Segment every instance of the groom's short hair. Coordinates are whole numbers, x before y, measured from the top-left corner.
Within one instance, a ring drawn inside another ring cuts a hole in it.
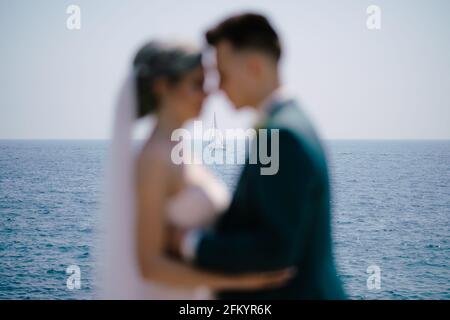
[[[229,41],[235,49],[252,49],[260,51],[270,55],[278,62],[281,56],[281,47],[279,38],[276,32],[267,19],[267,18],[262,15],[253,13],[246,13],[229,17],[213,28],[206,32],[206,39],[209,45],[215,46],[223,40]]]

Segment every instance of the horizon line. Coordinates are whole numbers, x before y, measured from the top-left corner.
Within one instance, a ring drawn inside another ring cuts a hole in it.
[[[335,140],[344,141],[359,141],[357,140],[364,141],[450,141],[450,137],[448,138],[321,138],[321,140],[327,141],[337,141]],[[0,138],[0,141],[111,141],[111,138]],[[131,140],[135,141],[139,141],[146,140],[146,138],[139,138]]]

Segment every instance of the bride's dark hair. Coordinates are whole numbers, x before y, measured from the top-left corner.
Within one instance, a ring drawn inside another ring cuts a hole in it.
[[[201,65],[202,59],[201,50],[197,48],[178,43],[171,43],[155,41],[151,41],[142,47],[136,55],[133,64],[136,82],[137,106],[137,114],[138,118],[142,117],[157,110],[158,102],[158,98],[153,91],[153,85],[156,79],[165,78],[171,83],[176,83],[183,75]]]

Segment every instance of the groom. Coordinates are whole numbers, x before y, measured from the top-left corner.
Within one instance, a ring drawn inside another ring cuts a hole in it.
[[[276,270],[294,266],[298,269],[296,275],[281,287],[251,291],[227,291],[218,293],[218,298],[225,299],[341,299],[345,297],[340,283],[337,277],[332,254],[332,245],[330,225],[330,186],[325,155],[316,132],[296,101],[287,96],[280,86],[279,65],[281,50],[279,38],[265,17],[257,14],[244,14],[228,18],[206,34],[207,42],[216,48],[217,66],[220,76],[220,86],[237,109],[247,106],[256,109],[260,117],[258,128],[267,129],[269,140],[271,130],[279,129],[279,170],[275,174],[265,175],[261,173],[262,164],[246,164],[242,173],[230,207],[210,231],[196,230],[180,234],[173,241],[181,256],[198,267],[217,272],[241,274],[247,272]],[[273,145],[268,141],[267,146]]]

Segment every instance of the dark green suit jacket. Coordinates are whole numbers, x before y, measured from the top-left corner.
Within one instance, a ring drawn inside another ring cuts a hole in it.
[[[279,171],[273,175],[262,175],[260,170],[263,165],[259,162],[255,164],[246,163],[237,186],[231,205],[219,220],[213,229],[204,233],[197,247],[195,262],[197,266],[212,271],[219,271],[227,274],[275,270],[292,266],[297,268],[296,276],[281,287],[248,291],[228,291],[218,293],[218,298],[225,299],[341,299],[345,298],[340,282],[337,277],[332,252],[332,245],[330,223],[330,186],[326,158],[320,142],[311,124],[293,99],[279,102],[272,106],[265,123],[260,127],[270,130],[279,129]],[[258,143],[258,138],[253,141]]]

